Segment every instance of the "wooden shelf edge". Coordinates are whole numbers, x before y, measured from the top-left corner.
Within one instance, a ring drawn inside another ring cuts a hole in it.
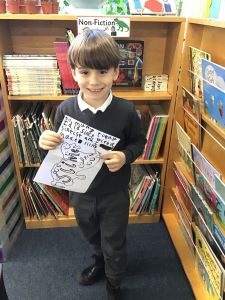
[[[164,159],[162,158],[157,158],[159,159],[150,160],[138,159],[131,164],[162,164],[164,163]],[[21,169],[26,168],[39,168],[41,164],[37,163],[38,164],[26,165],[19,164],[19,168]]]
[[[184,238],[178,223],[175,216],[171,213],[170,214],[166,213],[163,213],[162,216],[168,230],[173,243],[185,272],[188,279],[192,288],[194,294],[197,300],[202,300],[202,299],[206,300],[209,299],[209,295],[205,292],[205,287],[196,269],[194,260],[190,250]]]
[[[57,219],[47,218],[43,220],[32,220],[28,218],[25,218],[26,229],[35,229],[42,228],[40,229],[47,228],[52,228],[67,227],[71,227],[78,226],[74,217],[66,217],[64,218]]]
[[[198,18],[200,19],[194,18],[188,18],[188,23],[190,23],[200,25],[209,26],[225,28],[225,22],[223,20],[219,20],[204,18]]]
[[[0,20],[46,20],[53,21],[57,20],[68,21],[73,21],[77,20],[79,16],[75,15],[64,14],[1,14],[0,16]],[[162,22],[166,23],[175,22],[180,23],[185,21],[187,19],[184,17],[171,16],[165,15],[161,16],[139,15],[126,15],[120,16],[122,15],[115,16],[117,15],[113,15],[114,19],[116,17],[127,17],[131,19],[131,21],[148,22]],[[97,15],[97,17],[104,17],[104,15]],[[89,15],[87,11],[88,17]],[[85,9],[84,12],[85,14]]]
[[[31,219],[27,217],[25,217],[25,221],[26,227],[27,229],[50,228],[69,227],[73,227],[77,226],[77,223],[75,218],[74,215],[71,215],[67,217],[65,216],[58,218],[60,219],[47,218],[43,220],[33,219]],[[138,215],[130,214],[129,217],[129,224],[146,223],[155,223],[159,222],[160,217],[160,213],[156,213],[152,215],[148,214],[144,215]]]
[[[170,93],[166,92],[147,92],[141,89],[137,89],[129,88],[131,89],[123,88],[120,89],[116,88],[118,89],[113,89],[113,95],[130,100],[135,101],[143,101],[150,100],[154,101],[155,100],[160,101],[171,100],[172,97]],[[12,96],[8,95],[8,100],[11,101],[50,101],[48,100],[55,101],[62,101],[71,97],[73,97],[73,95],[36,95],[38,96],[30,95],[18,95]]]
[[[160,214],[159,213],[155,213],[151,215],[149,214],[138,215],[132,214],[129,215],[129,224],[142,223],[155,223],[159,222],[160,218]]]

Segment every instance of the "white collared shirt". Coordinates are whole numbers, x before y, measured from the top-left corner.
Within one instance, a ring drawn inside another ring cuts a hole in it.
[[[104,103],[99,107],[96,109],[85,102],[82,98],[82,96],[80,92],[79,93],[77,97],[78,105],[81,111],[85,111],[83,110],[88,109],[93,113],[96,114],[99,110],[103,112],[106,110],[106,109],[110,104],[112,100],[113,96],[112,97],[112,93],[110,90],[110,93],[108,97]]]

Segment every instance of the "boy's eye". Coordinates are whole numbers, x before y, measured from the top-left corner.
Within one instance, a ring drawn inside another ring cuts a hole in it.
[[[81,69],[80,74],[87,75],[88,73],[88,71],[86,70],[82,70]]]
[[[100,74],[105,74],[109,71],[106,70],[100,70]]]

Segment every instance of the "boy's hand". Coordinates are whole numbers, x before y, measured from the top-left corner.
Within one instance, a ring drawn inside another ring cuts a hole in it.
[[[63,142],[63,139],[61,135],[60,134],[50,130],[45,130],[41,135],[39,139],[39,144],[40,148],[44,149],[45,150],[51,150],[56,148],[56,146]]]
[[[103,159],[108,168],[110,172],[115,172],[119,170],[125,163],[126,162],[126,158],[124,153],[120,151],[111,151],[104,154],[101,154],[100,158]]]

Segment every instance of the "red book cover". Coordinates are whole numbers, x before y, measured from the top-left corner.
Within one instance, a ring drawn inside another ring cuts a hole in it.
[[[68,43],[65,41],[55,41],[54,43],[54,47],[57,60],[61,78],[63,91],[64,94],[77,94],[79,89],[79,88],[74,79],[72,75],[72,73],[71,68],[67,59],[67,54],[69,47]]]
[[[68,215],[69,211],[69,199],[68,192],[64,191],[65,190],[60,190],[47,185],[44,185],[44,191],[46,191],[47,196],[53,197],[52,198],[58,205],[65,214],[66,215]]]

